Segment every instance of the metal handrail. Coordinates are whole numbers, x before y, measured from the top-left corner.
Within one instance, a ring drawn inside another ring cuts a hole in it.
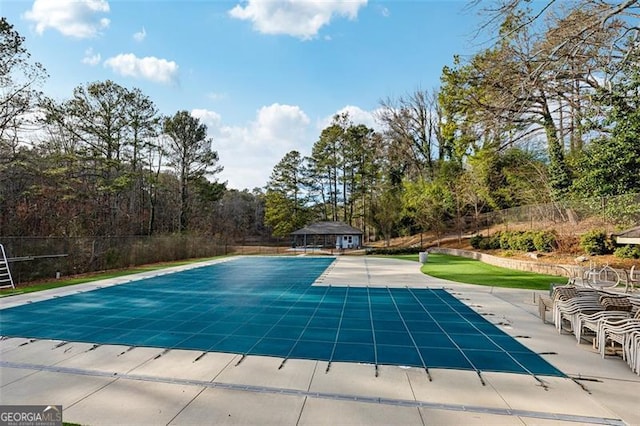
[[[11,288],[15,289],[15,285],[12,277],[4,246],[0,243],[0,288]],[[10,284],[4,284],[8,282]]]

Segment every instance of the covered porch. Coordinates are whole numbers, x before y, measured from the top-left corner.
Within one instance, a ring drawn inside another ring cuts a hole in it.
[[[324,249],[328,248],[340,250],[351,249],[358,249],[362,247],[362,242],[363,232],[360,230],[342,222],[318,222],[292,232],[292,244],[294,248]]]

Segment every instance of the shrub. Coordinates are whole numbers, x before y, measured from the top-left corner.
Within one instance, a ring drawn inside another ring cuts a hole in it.
[[[513,232],[504,232],[500,234],[499,241],[500,248],[506,250],[511,248],[511,240],[513,236]]]
[[[482,250],[490,250],[491,248],[491,244],[490,246],[491,241],[491,237],[486,237],[488,238],[483,238],[479,243],[479,244],[478,248]]]
[[[489,249],[500,249],[500,243],[501,233],[496,233],[488,239],[488,243]]]
[[[487,250],[492,249],[513,250],[529,252],[533,251],[548,252],[553,251],[557,246],[557,238],[554,231],[508,231],[497,233],[489,237],[473,236],[470,242],[473,248]]]
[[[501,240],[501,247],[503,248],[507,250],[521,250],[521,245],[520,240],[523,233],[522,231],[513,231],[507,233],[506,244],[502,247],[503,243]]]
[[[536,250],[542,252],[550,252],[554,250],[557,246],[557,242],[555,233],[551,231],[540,231],[534,234],[533,241]]]
[[[580,247],[589,255],[604,255],[612,252],[612,246],[604,230],[596,229],[587,232],[580,237]]]
[[[484,237],[480,235],[475,235],[470,238],[470,245],[476,249],[485,250],[500,249],[500,234],[499,232],[491,236]]]
[[[475,235],[470,238],[470,245],[475,249],[479,249],[481,245],[481,244],[485,238],[481,235]]]
[[[478,247],[481,250],[490,250],[492,249],[491,245],[491,241],[493,241],[493,237],[489,237],[481,239],[479,244]]]
[[[625,259],[640,259],[640,247],[627,245],[619,247],[614,250],[614,256]]]
[[[533,240],[535,233],[532,231],[526,231],[514,236],[514,240],[511,248],[517,250],[526,252],[530,252],[535,250],[535,245]]]

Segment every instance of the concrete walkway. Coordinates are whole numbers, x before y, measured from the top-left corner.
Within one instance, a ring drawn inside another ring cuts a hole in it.
[[[444,287],[502,329],[567,374],[571,378],[539,377],[501,373],[477,373],[468,371],[430,369],[431,382],[423,369],[381,365],[377,378],[372,364],[332,363],[327,373],[327,362],[289,359],[280,370],[282,359],[231,354],[162,349],[13,338],[0,341],[0,404],[63,404],[63,421],[85,424],[276,424],[281,425],[326,424],[394,424],[411,425],[462,424],[640,424],[639,396],[640,380],[619,357],[602,358],[587,344],[578,344],[572,335],[559,335],[551,324],[544,324],[537,316],[537,292],[465,285],[432,278],[419,273],[419,263],[380,258],[341,256],[318,280],[316,285]],[[126,282],[136,278],[126,277],[67,288],[0,299],[0,308]]]

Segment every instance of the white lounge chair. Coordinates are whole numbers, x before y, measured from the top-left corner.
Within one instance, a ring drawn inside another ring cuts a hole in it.
[[[573,327],[573,331],[578,342],[580,342],[584,331],[588,330],[594,333],[597,333],[603,321],[616,321],[630,318],[630,312],[626,311],[605,311],[596,312],[591,314],[583,313],[578,314]],[[597,339],[594,339],[594,344],[597,350]]]
[[[640,375],[640,331],[632,331],[629,336],[626,340],[626,345],[623,350],[626,352],[626,359],[628,364],[631,368],[636,374]]]
[[[640,288],[640,271],[636,270],[636,265],[632,265],[629,271],[625,271],[625,293],[635,291],[636,287]]]
[[[634,317],[635,318],[611,321],[603,321],[600,325],[598,332],[598,348],[602,357],[604,358],[606,354],[607,343],[610,343],[613,347],[617,342],[623,349],[622,354],[625,361],[628,354],[624,348],[628,346],[628,339],[631,339],[635,332],[640,332],[640,311],[638,311]]]
[[[599,294],[596,292],[585,292],[581,293],[578,293],[578,296],[567,300],[557,300],[554,304],[554,322],[557,330],[560,334],[564,327],[564,320],[568,321],[570,325],[570,330],[573,331],[575,327],[575,323],[576,319],[579,314],[592,314],[596,312],[603,311],[604,307],[599,303]]]

